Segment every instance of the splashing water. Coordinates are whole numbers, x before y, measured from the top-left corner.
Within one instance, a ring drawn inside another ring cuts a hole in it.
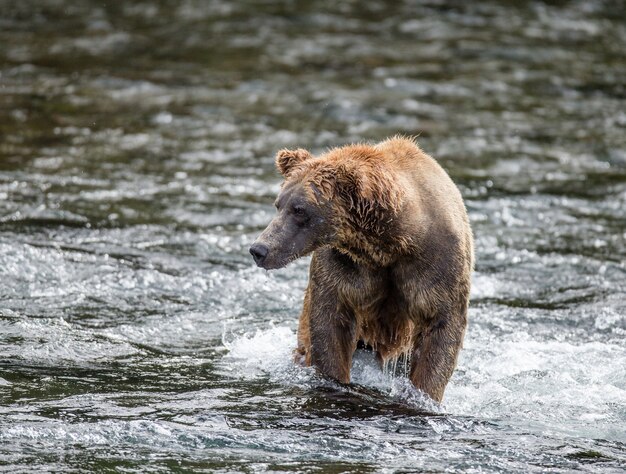
[[[281,2],[70,2],[66,0],[25,0],[0,4],[0,466],[14,472],[543,472],[623,472],[626,465],[626,125],[624,92],[626,32],[622,1],[516,2]],[[337,384],[291,362],[297,321],[307,280],[308,258],[269,275],[255,268],[246,249],[273,215],[272,202],[281,184],[272,157],[282,147],[307,147],[314,153],[349,142],[377,141],[397,133],[419,136],[420,145],[438,159],[462,190],[475,236],[476,262],[466,343],[440,406],[413,389],[400,362],[378,366],[372,353],[361,351],[354,357],[351,385]]]
[[[303,368],[293,363],[292,351],[296,346],[296,335],[289,327],[275,327],[267,330],[258,330],[252,335],[244,335],[230,341],[224,340],[224,344],[229,352],[224,361],[227,366],[241,376],[254,378],[260,374],[266,375],[273,381],[281,384],[312,387],[333,387],[338,390],[345,389],[349,391],[356,386],[373,389],[379,392],[381,397],[388,397],[417,410],[435,413],[441,412],[441,407],[427,396],[415,389],[407,377],[407,371],[397,377],[398,359],[387,361],[381,368],[372,351],[359,350],[355,354],[351,371],[351,387],[343,386],[317,376],[312,368]]]

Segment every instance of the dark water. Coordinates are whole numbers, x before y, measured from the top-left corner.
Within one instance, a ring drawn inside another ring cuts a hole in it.
[[[182,2],[0,1],[0,466],[2,471],[235,472],[624,472],[626,461],[626,6],[622,1],[534,2]],[[402,378],[382,373],[365,353],[356,358],[351,387],[339,387],[289,362],[309,262],[304,260],[270,274],[254,267],[246,248],[273,215],[272,202],[280,184],[272,157],[279,147],[305,146],[315,152],[352,141],[375,141],[396,133],[419,135],[420,144],[450,172],[466,199],[476,238],[477,261],[466,346],[441,408],[427,402]]]

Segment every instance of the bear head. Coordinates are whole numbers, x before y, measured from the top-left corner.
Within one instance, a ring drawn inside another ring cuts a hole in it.
[[[278,213],[251,247],[250,252],[258,266],[267,269],[282,268],[290,262],[313,251],[321,246],[330,242],[332,231],[332,211],[330,207],[330,200],[324,198],[316,187],[307,177],[305,162],[315,160],[308,151],[301,149],[295,150],[280,150],[276,156],[276,166],[285,179],[280,192],[274,204]]]
[[[276,157],[276,166],[285,179],[275,203],[277,214],[251,247],[250,252],[258,266],[267,269],[281,268],[297,258],[307,255],[326,244],[350,255],[356,244],[367,242],[368,238],[381,237],[396,211],[396,206],[400,201],[384,168],[380,166],[382,160],[374,148],[364,145],[353,145],[332,150],[328,153],[319,157],[313,157],[307,150],[280,150]]]

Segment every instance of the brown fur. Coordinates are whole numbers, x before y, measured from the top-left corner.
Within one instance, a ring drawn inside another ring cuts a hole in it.
[[[310,275],[299,325],[296,358],[305,365],[314,365],[324,374],[345,383],[349,382],[352,356],[360,340],[372,347],[382,363],[406,354],[410,361],[410,378],[414,385],[437,401],[441,401],[446,385],[453,372],[465,332],[473,257],[472,236],[465,208],[459,191],[442,168],[410,139],[395,137],[375,145],[352,145],[331,150],[322,156],[313,157],[305,150],[283,150],[277,154],[277,167],[286,178],[281,195],[285,203],[302,195],[316,224],[297,224],[294,235],[307,237],[301,249],[280,257],[280,262],[287,262],[312,251]],[[259,239],[276,255],[292,237],[282,239],[279,230],[290,222],[284,215],[273,222]]]

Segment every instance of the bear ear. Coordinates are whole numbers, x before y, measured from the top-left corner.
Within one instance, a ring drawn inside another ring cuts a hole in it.
[[[311,155],[306,149],[298,149],[294,150],[282,149],[277,153],[275,161],[278,170],[284,177],[288,177],[293,168],[300,164],[311,157]]]

